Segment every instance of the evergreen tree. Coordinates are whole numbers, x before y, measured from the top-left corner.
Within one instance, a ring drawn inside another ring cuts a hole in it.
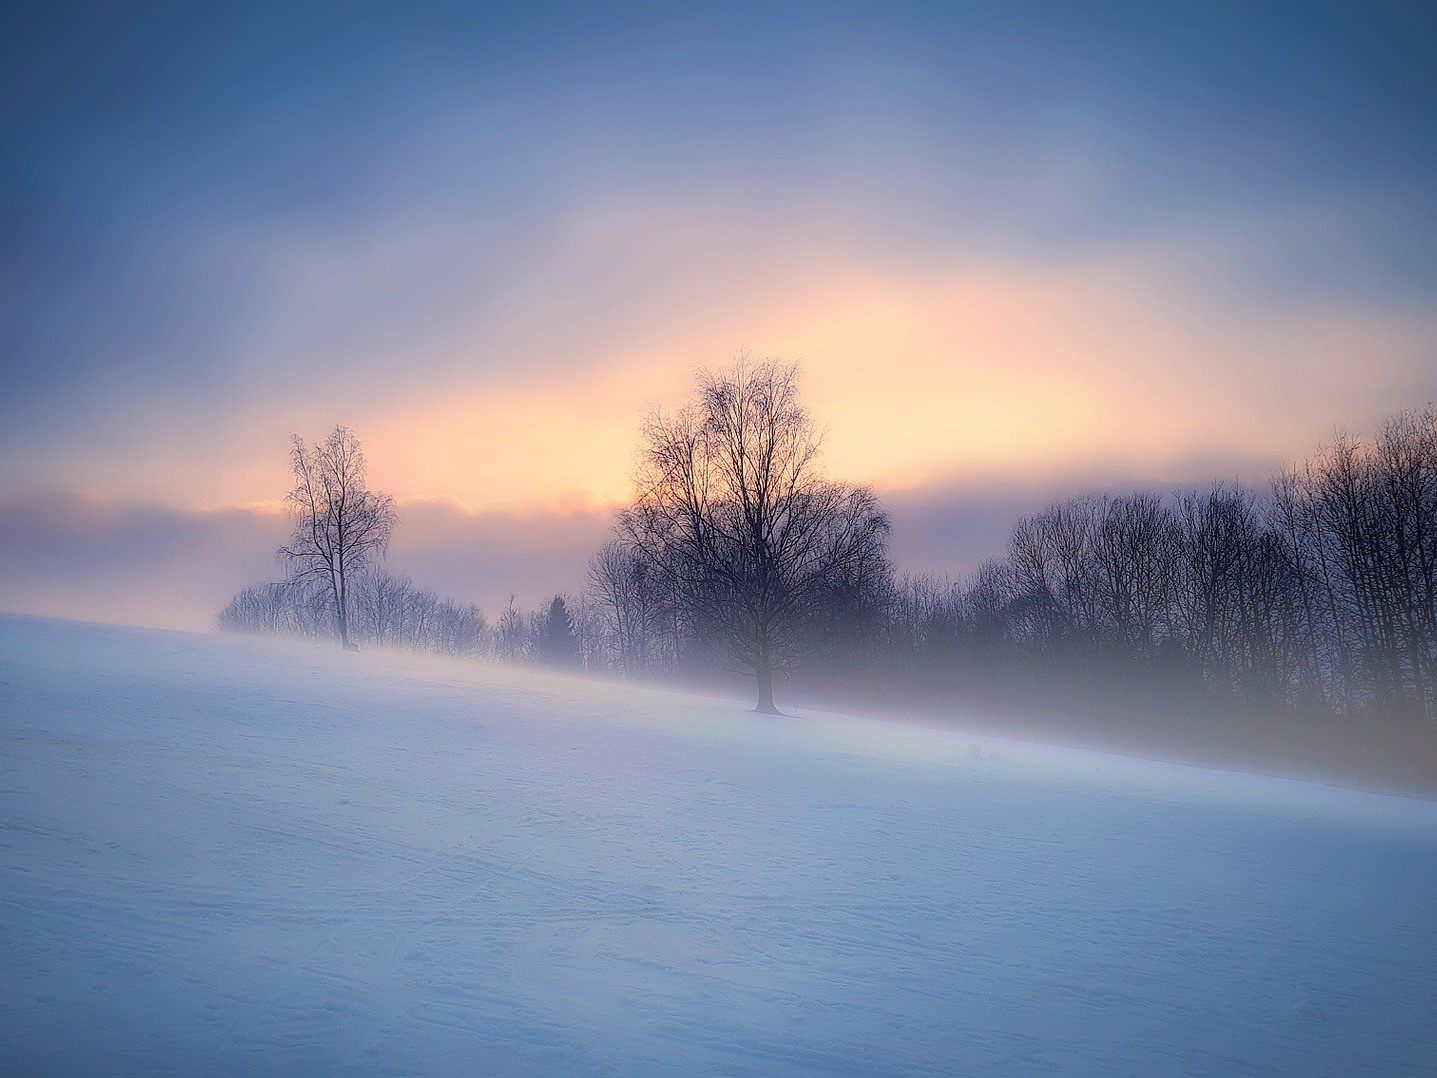
[[[543,663],[559,666],[577,666],[580,660],[580,649],[571,614],[563,597],[556,595],[540,618],[535,635],[536,657]]]

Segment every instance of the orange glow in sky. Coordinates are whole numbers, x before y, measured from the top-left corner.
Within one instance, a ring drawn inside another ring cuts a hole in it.
[[[737,317],[733,325],[658,341],[637,341],[629,352],[596,357],[581,370],[498,386],[460,384],[354,420],[368,441],[376,479],[407,496],[449,496],[475,509],[617,504],[627,496],[640,423],[649,406],[680,403],[694,368],[706,359],[720,362],[739,349],[802,361],[810,410],[826,429],[830,467],[845,477],[891,490],[994,474],[1035,477],[1109,466],[1165,479],[1214,478],[1173,473],[1209,460],[1275,461],[1305,450],[1344,419],[1379,415],[1416,375],[1431,327],[1335,311],[1305,312],[1291,320],[1217,326],[1165,291],[1155,269],[1138,264],[1031,273],[962,271],[922,277],[830,272]],[[1377,346],[1386,362],[1372,368],[1351,365],[1352,351]]]

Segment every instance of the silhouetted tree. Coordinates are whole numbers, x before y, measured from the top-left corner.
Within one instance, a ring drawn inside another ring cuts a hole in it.
[[[578,666],[580,659],[580,647],[568,605],[562,596],[555,595],[546,608],[538,617],[534,633],[534,651],[537,661],[556,666]]]
[[[860,565],[883,558],[888,522],[871,490],[828,481],[820,471],[820,441],[799,399],[796,366],[739,361],[726,370],[701,373],[693,402],[672,417],[656,412],[645,426],[636,502],[620,514],[619,531],[664,579],[690,618],[715,631],[741,668],[756,678],[758,711],[774,714],[773,677],[801,658],[804,642],[795,631],[831,581]]]
[[[479,607],[455,603],[415,587],[409,580],[372,568],[351,576],[348,586],[351,603],[349,626],[350,635],[387,648],[424,651],[457,656],[478,656],[488,649],[487,625]],[[271,634],[318,635],[332,632],[332,609],[327,583],[311,577],[299,580],[247,588],[235,596],[218,617],[221,629]]]
[[[290,542],[278,552],[290,567],[292,581],[315,578],[324,583],[332,606],[335,635],[344,647],[351,647],[349,628],[349,581],[387,550],[391,530],[397,518],[391,496],[367,489],[365,458],[359,442],[347,428],[338,425],[324,441],[309,446],[298,434],[293,439],[291,464],[295,485],[286,498],[294,526]]]
[[[656,572],[640,550],[631,543],[615,539],[604,545],[589,563],[589,587],[603,625],[613,640],[618,665],[626,677],[632,677],[648,669],[655,660],[658,642],[667,621],[666,594],[660,574]]]
[[[516,608],[514,595],[510,595],[506,606],[495,625],[494,649],[495,657],[503,662],[520,663],[528,657],[530,651],[529,642],[529,631],[522,613]]]

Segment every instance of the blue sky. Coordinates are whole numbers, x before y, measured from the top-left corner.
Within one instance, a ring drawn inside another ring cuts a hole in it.
[[[0,493],[16,504],[39,495],[192,513],[260,507],[283,492],[285,438],[346,420],[369,442],[376,479],[406,499],[448,499],[460,513],[597,513],[624,496],[637,419],[650,403],[679,395],[693,366],[746,350],[801,358],[839,470],[906,498],[961,504],[965,490],[1086,483],[1179,482],[1261,471],[1343,425],[1364,429],[1386,412],[1437,396],[1434,239],[1437,205],[1437,9],[1428,4],[693,5],[32,5],[10,11],[0,67],[0,213],[5,288],[0,293]]]

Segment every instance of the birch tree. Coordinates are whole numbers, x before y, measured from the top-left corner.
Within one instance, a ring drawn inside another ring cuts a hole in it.
[[[338,425],[325,440],[311,445],[298,435],[293,437],[291,467],[295,485],[285,498],[294,525],[290,542],[277,553],[289,566],[293,582],[318,581],[326,592],[332,608],[335,637],[345,649],[354,648],[349,631],[350,582],[388,548],[391,531],[397,519],[392,496],[368,490],[364,453],[358,440],[348,428]]]

